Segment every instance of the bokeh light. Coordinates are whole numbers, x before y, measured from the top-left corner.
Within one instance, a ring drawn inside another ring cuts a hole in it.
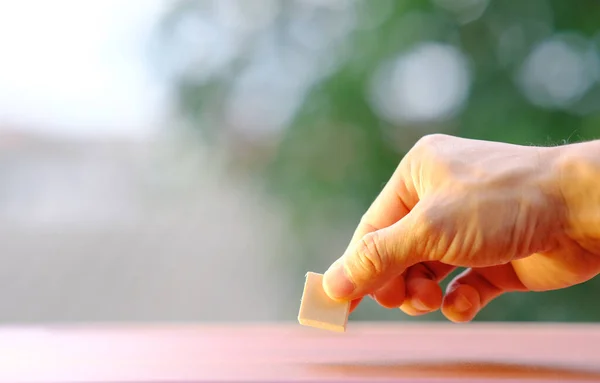
[[[389,63],[384,64],[374,78],[373,100],[374,106],[384,117],[394,123],[411,123],[428,122],[446,119],[455,115],[459,110],[468,97],[469,83],[469,68],[467,60],[457,48],[447,45],[432,43],[423,43]]]
[[[529,100],[537,105],[550,108],[566,108],[582,98],[591,87],[597,79],[600,68],[600,62],[596,51],[588,39],[580,35],[571,34],[555,36],[536,45],[525,60],[519,75],[519,82]]]

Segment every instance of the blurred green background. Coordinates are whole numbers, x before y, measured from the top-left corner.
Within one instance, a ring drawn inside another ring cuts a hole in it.
[[[305,271],[323,271],[343,250],[344,242],[327,243],[330,230],[350,236],[351,230],[404,155],[420,136],[435,132],[528,145],[553,145],[597,138],[600,134],[600,17],[598,1],[490,0],[296,0],[261,0],[242,2],[197,1],[178,1],[160,22],[157,67],[175,83],[177,107],[186,120],[185,127],[225,155],[228,171],[262,179],[263,191],[284,205],[298,241],[292,257],[277,260],[277,267],[293,269],[289,283],[301,287]],[[600,309],[595,297],[600,288],[599,279],[564,291],[505,295],[481,312],[477,320],[527,321],[599,321]],[[413,320],[397,310],[386,310],[366,301],[351,318],[365,320]],[[440,320],[442,315],[434,314],[417,320]],[[293,303],[284,316],[295,316]],[[290,294],[289,299],[296,302],[298,297]]]
[[[344,252],[356,224],[402,158],[421,136],[435,132],[529,145],[553,145],[600,138],[600,3],[596,0],[218,0],[21,0],[0,2],[0,317],[0,323],[51,322],[175,322],[296,321],[306,271],[322,272]],[[477,321],[600,321],[600,279],[561,291],[501,296],[479,314]],[[367,298],[350,320],[442,320],[440,313],[417,318],[379,307]]]

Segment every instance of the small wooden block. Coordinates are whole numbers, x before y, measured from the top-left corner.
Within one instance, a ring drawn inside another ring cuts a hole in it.
[[[309,271],[306,276],[306,280],[298,317],[299,323],[303,325],[338,332],[345,332],[349,314],[350,302],[338,302],[331,299],[325,292],[322,285],[323,275]]]

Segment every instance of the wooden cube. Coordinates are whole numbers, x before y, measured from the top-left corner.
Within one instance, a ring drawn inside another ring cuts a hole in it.
[[[331,299],[325,292],[323,288],[323,275],[309,271],[306,276],[306,280],[298,317],[299,323],[303,325],[331,331],[341,332],[345,332],[349,314],[350,302],[339,302]]]

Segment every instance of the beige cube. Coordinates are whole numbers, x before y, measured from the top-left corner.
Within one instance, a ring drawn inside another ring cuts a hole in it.
[[[323,275],[309,271],[306,276],[306,280],[298,317],[299,323],[303,325],[338,332],[345,332],[349,314],[350,302],[338,302],[328,297],[323,288]]]

